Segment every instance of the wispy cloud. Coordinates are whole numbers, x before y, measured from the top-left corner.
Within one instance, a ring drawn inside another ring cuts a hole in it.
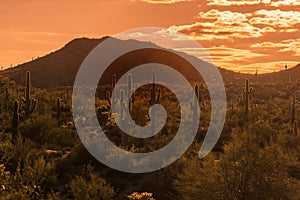
[[[272,1],[270,0],[207,0],[209,6],[210,5],[226,6],[239,5],[256,5],[261,3],[266,4],[268,4]]]
[[[261,36],[265,33],[271,32],[275,32],[274,28],[270,26],[258,27],[260,26],[255,26],[250,22],[249,22],[253,15],[252,13],[243,13],[227,11],[221,11],[214,9],[212,9],[207,12],[200,12],[198,16],[199,21],[189,25],[174,25],[169,28],[182,32],[191,36],[197,40],[229,39],[234,38],[256,38]]]
[[[273,6],[277,7],[284,6],[298,6],[300,5],[300,1],[298,0],[281,0],[277,1],[272,1],[270,5]]]
[[[249,5],[260,5],[258,4],[275,7],[286,6],[296,6],[300,5],[300,1],[298,0],[207,0],[207,5],[213,6],[211,5],[218,6],[238,6]]]
[[[251,47],[256,48],[266,48],[270,49],[271,48],[275,48],[279,49],[280,52],[294,52],[292,53],[296,56],[300,56],[300,39],[288,39],[280,42],[266,42],[258,43],[251,45]]]
[[[278,1],[243,1],[209,0],[208,5],[214,5],[214,8],[199,12],[194,23],[170,26],[171,29],[184,33],[190,36],[201,44],[204,44],[206,51],[211,57],[214,63],[219,66],[229,69],[247,72],[255,72],[257,68],[265,68],[260,72],[270,72],[277,68],[282,67],[282,61],[291,64],[296,64],[300,59],[300,39],[297,39],[300,33],[300,9],[290,9],[290,6],[298,3],[291,0],[289,4]],[[256,5],[254,9],[239,11],[236,6],[241,5]],[[223,6],[235,6],[235,9],[222,9]],[[280,9],[276,7],[278,5],[283,5]],[[190,50],[188,51],[193,54],[194,52]]]
[[[131,2],[138,2],[138,1],[154,4],[171,4],[181,2],[190,2],[193,0],[131,0]]]
[[[278,9],[274,10],[259,10],[253,13],[252,17],[251,17],[249,22],[253,25],[266,25],[271,26],[275,28],[287,28],[294,29],[295,24],[300,24],[300,12],[298,11],[282,11]]]

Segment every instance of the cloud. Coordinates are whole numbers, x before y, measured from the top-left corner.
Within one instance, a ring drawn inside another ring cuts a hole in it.
[[[289,39],[279,42],[265,42],[253,44],[250,46],[253,48],[262,48],[266,49],[271,48],[275,48],[279,49],[279,52],[293,52],[294,54],[294,56],[300,56],[300,39]]]
[[[262,5],[275,7],[288,6],[296,6],[300,5],[300,1],[298,0],[258,0],[207,0],[207,5],[212,6],[231,6],[256,5],[262,4]]]
[[[246,5],[257,5],[262,3],[263,4],[268,4],[272,1],[270,0],[207,0],[207,5],[211,5],[224,6],[230,6],[237,5],[235,6]]]
[[[197,17],[197,21],[192,24],[182,25],[174,25],[169,28],[186,34],[193,37],[196,40],[209,40],[220,39],[231,40],[235,38],[243,38],[245,39],[262,37],[267,33],[273,33],[277,32],[286,33],[296,33],[299,31],[300,23],[300,11],[283,11],[278,9],[274,10],[267,10],[263,9],[252,12],[247,13],[235,12],[227,10],[225,11],[221,11],[216,9],[212,9],[206,12],[200,12]]]
[[[298,0],[280,0],[278,1],[272,1],[270,5],[275,7],[286,6],[298,6],[300,5],[300,1]]]
[[[130,1],[135,2],[139,1],[153,4],[171,4],[181,2],[190,2],[193,0],[132,0]]]
[[[296,24],[300,24],[300,12],[298,11],[282,11],[278,9],[276,10],[259,10],[253,13],[253,17],[251,18],[249,22],[253,25],[266,25],[274,27],[283,28],[293,28]]]
[[[189,25],[174,25],[169,28],[171,29],[182,32],[192,37],[196,40],[206,40],[221,39],[244,38],[257,38],[263,36],[264,33],[275,32],[274,28],[270,26],[258,27],[252,25],[248,20],[252,17],[252,13],[243,13],[227,11],[221,11],[214,9],[212,9],[207,12],[200,12],[197,18],[199,21]]]
[[[220,45],[222,46],[207,48],[205,49],[212,59],[216,65],[225,67],[230,69],[236,67],[237,63],[242,64],[240,63],[247,64],[253,59],[260,57],[264,57],[266,55],[253,52],[252,50],[246,49],[231,48],[225,45]]]
[[[133,38],[141,38],[149,36],[148,35],[144,33],[138,32],[134,32],[129,35],[129,36]]]
[[[232,48],[225,45],[220,46],[208,48],[205,49],[212,59],[215,65],[224,68],[231,70],[238,71],[245,73],[255,73],[257,68],[259,73],[263,73],[272,72],[284,66],[283,63],[288,63],[289,66],[295,66],[298,62],[296,60],[292,61],[269,61],[270,55],[258,53],[255,52],[255,50],[250,49]]]
[[[207,52],[206,49],[197,47],[182,47],[180,48],[174,48],[173,50],[180,52],[183,52],[187,54],[192,55],[199,58],[200,59],[210,63],[213,63],[212,58]]]
[[[247,49],[243,49],[231,48],[225,45],[220,46],[207,48],[203,49],[195,48],[178,48],[173,50],[184,52],[188,54],[193,55],[203,60],[214,64],[217,66],[232,70],[237,70],[238,67],[242,65],[249,65],[249,63],[251,63],[253,59],[266,57],[266,55],[258,53],[256,53],[251,50]]]

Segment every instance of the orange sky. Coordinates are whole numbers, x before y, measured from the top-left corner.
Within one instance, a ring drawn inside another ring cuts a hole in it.
[[[105,35],[113,35],[124,30],[142,27],[161,27],[179,31],[192,37],[204,47],[211,56],[215,64],[226,68],[244,72],[254,72],[257,67],[260,73],[282,69],[285,63],[292,66],[300,62],[300,0],[196,0],[91,0],[87,1],[77,0],[66,0],[62,1],[56,0],[30,0],[22,1],[12,0],[1,2],[0,11],[0,20],[1,24],[0,35],[0,66],[5,68],[11,65],[16,65],[30,60],[34,57],[41,56],[60,48],[69,41],[77,37],[101,37]]]

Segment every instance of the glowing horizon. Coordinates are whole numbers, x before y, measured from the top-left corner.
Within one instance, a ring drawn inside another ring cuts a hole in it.
[[[258,69],[259,73],[264,73],[282,70],[287,62],[290,68],[300,63],[300,0],[289,0],[285,1],[279,0],[241,0],[207,0],[202,3],[194,0],[117,0],[111,1],[107,0],[101,1],[93,0],[87,3],[76,0],[61,2],[56,0],[39,2],[35,0],[31,0],[24,2],[3,2],[0,15],[3,20],[1,31],[0,67],[6,68],[27,62],[35,58],[43,56],[62,47],[71,40],[82,37],[93,38],[100,38],[104,36],[110,36],[123,31],[140,27],[160,27],[183,33],[200,43],[211,57],[214,64],[223,68],[235,71],[254,73]],[[195,55],[200,54],[194,49],[186,49],[182,51]]]

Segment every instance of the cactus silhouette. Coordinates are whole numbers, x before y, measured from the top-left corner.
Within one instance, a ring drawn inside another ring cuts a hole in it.
[[[6,86],[5,89],[5,97],[4,106],[7,110],[9,106],[8,107],[9,103],[9,99],[10,101],[9,97],[10,95],[9,90]]]
[[[295,110],[296,100],[296,93],[294,92],[292,99],[292,108],[291,109],[292,111],[291,116],[292,114],[291,119],[291,124],[293,125],[295,120],[296,108]]]
[[[58,96],[57,98],[56,107],[57,118],[60,117],[61,113],[61,100]]]
[[[19,122],[19,107],[18,102],[19,101],[15,100],[14,105],[14,110],[12,124],[12,132],[15,136],[17,133]]]
[[[153,75],[152,79],[153,77],[152,83],[152,87],[150,89],[150,93],[151,97],[149,102],[150,104],[151,105],[158,104],[160,100],[161,91],[159,87],[158,92],[157,96],[156,94],[156,85],[155,81],[156,81],[155,73],[153,71]]]
[[[121,126],[123,127],[125,124],[126,117],[125,112],[125,108],[126,104],[125,101],[125,92],[124,90],[120,90],[120,118]]]
[[[25,114],[27,118],[35,109],[37,104],[37,100],[33,98],[30,97],[30,92],[31,80],[30,73],[28,70],[26,73],[26,82],[25,99],[23,96],[23,99],[22,99],[25,104]]]
[[[131,102],[131,94],[133,91],[132,75],[129,73],[128,72],[127,79],[127,100],[129,108],[128,109],[130,113],[132,105],[134,102],[134,95]]]
[[[108,92],[107,90],[106,95],[107,102],[108,102],[111,107],[112,104],[116,105],[114,104],[117,103],[118,99],[117,100],[116,89],[116,75],[114,74],[113,73],[111,85],[111,89],[112,95],[109,90]]]
[[[5,88],[5,99],[8,103],[10,94],[9,91],[9,90],[6,86]]]
[[[247,116],[249,109],[249,99],[252,92],[253,88],[249,88],[249,81],[250,80],[246,79],[245,84],[245,88],[242,89],[242,95],[244,102],[245,113]]]
[[[195,130],[196,129],[198,125],[197,122],[199,114],[198,106],[199,104],[199,95],[200,97],[199,86],[197,85],[196,84],[194,89],[195,93],[195,97],[193,101],[192,99],[190,102],[190,109],[192,110],[193,116],[193,130]]]
[[[156,81],[155,73],[153,71],[152,77],[153,81],[152,79],[152,85],[150,89],[150,99],[149,103],[151,106],[155,104],[158,104],[160,100],[161,92],[160,87],[158,90],[158,94],[156,94],[156,85],[155,81]],[[151,131],[153,135],[154,133],[156,124],[156,120],[155,118],[156,112],[154,108],[152,111],[152,116],[151,120],[152,126]]]
[[[116,82],[117,78],[115,74],[113,74],[112,79],[111,90],[112,88],[111,92],[112,91],[114,90],[116,86]],[[116,93],[116,89],[115,91],[112,95],[113,100],[117,97]]]

